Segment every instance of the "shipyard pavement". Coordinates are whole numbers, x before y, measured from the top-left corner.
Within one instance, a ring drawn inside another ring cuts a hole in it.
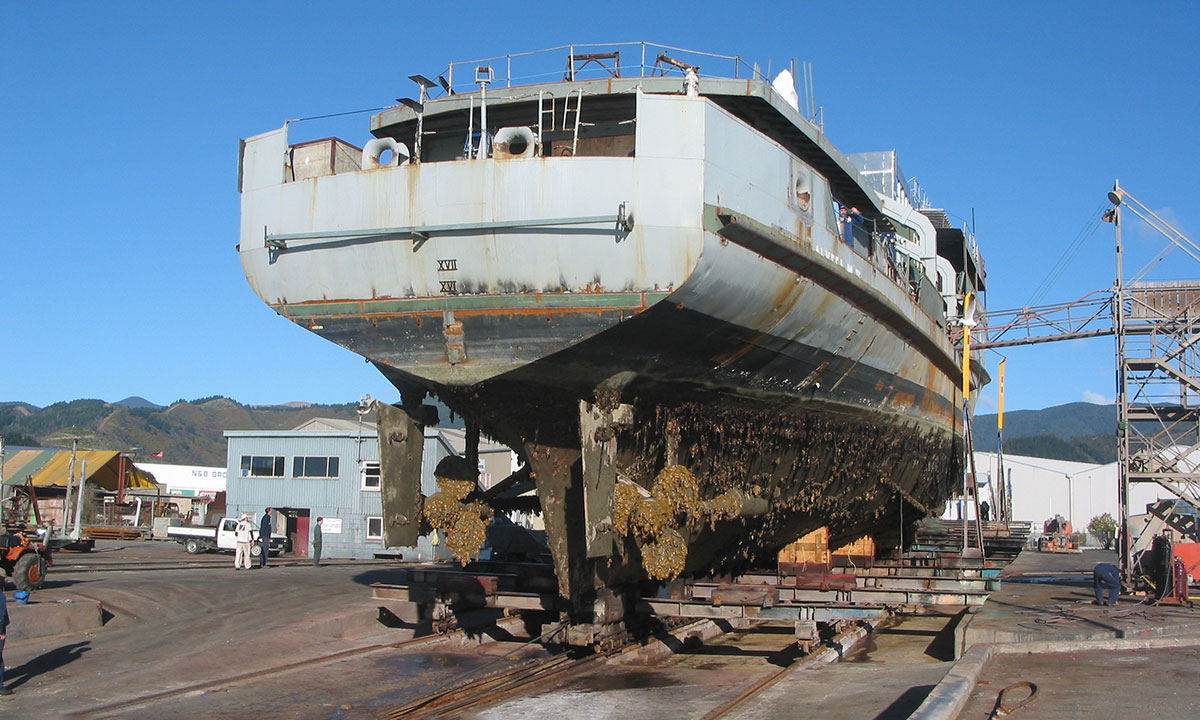
[[[1098,562],[1116,562],[1115,553],[1089,549],[1080,554],[1052,554],[1026,550],[1002,574],[1003,585],[957,634],[961,658],[929,694],[912,719],[990,718],[1004,689],[1026,681],[1037,687],[1036,696],[1011,716],[1046,719],[1151,717],[1160,718],[1192,718],[1200,687],[1200,612],[1186,606],[1145,604],[1142,598],[1124,594],[1116,607],[1095,606],[1091,570]],[[1006,693],[1004,703],[1010,708],[1029,695],[1029,689],[1016,687]]]

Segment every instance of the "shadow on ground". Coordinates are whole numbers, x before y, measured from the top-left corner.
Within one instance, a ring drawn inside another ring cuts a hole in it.
[[[79,659],[86,652],[90,650],[90,640],[62,646],[51,650],[28,661],[22,665],[9,669],[5,674],[5,679],[12,681],[6,684],[11,690],[16,688],[41,674],[53,671]]]

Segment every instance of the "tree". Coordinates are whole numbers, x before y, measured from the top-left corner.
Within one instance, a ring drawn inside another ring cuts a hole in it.
[[[1117,523],[1109,513],[1105,513],[1091,519],[1088,525],[1088,532],[1102,542],[1106,550],[1111,549],[1111,545],[1116,533],[1117,527]]]

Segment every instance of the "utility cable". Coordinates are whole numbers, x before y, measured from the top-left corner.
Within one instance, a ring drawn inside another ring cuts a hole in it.
[[[1094,235],[1101,225],[1103,213],[1108,206],[1108,202],[1102,202],[1089,216],[1086,222],[1049,272],[1024,306],[1029,307],[1038,305],[1049,290],[1058,280],[1081,249],[1086,241]]]
[[[383,106],[379,107],[321,115],[294,119],[289,121],[293,123],[314,120],[334,118],[381,111],[395,106]]]

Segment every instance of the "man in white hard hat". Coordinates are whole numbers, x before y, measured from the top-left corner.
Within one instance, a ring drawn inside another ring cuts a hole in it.
[[[254,526],[250,519],[248,514],[243,513],[240,518],[235,528],[236,549],[235,558],[235,570],[251,569],[251,547],[253,540],[253,534]]]

